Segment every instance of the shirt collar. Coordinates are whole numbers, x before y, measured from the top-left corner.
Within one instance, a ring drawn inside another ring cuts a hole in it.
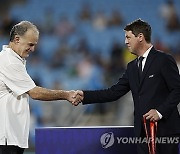
[[[25,59],[25,58],[20,57],[15,51],[8,47],[8,45],[3,45],[3,50],[7,51],[12,55],[16,57],[24,63],[22,64],[24,64],[26,60]]]
[[[142,57],[147,58],[148,55],[153,46],[149,46],[151,47],[147,49],[145,53],[144,53]]]

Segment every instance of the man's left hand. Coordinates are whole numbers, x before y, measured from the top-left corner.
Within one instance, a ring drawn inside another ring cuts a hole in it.
[[[143,115],[143,117],[146,117],[146,119],[152,121],[156,121],[160,120],[160,118],[156,110],[155,109],[151,109],[150,111]]]

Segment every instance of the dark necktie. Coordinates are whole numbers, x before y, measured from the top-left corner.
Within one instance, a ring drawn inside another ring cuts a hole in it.
[[[139,79],[141,79],[142,71],[142,60],[145,58],[141,56],[138,58],[138,63],[139,75]]]

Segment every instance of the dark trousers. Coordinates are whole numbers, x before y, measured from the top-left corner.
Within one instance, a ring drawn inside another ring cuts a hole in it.
[[[23,153],[25,149],[23,148],[17,147],[19,146],[7,145],[0,145],[0,154],[23,154]]]

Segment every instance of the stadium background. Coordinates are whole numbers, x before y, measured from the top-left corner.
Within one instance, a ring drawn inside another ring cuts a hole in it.
[[[9,32],[13,25],[22,20],[28,20],[34,23],[40,29],[40,39],[35,52],[28,58],[27,65],[27,70],[36,83],[36,84],[47,88],[72,90],[70,89],[99,89],[108,87],[117,81],[125,68],[127,63],[135,57],[128,52],[124,42],[124,33],[123,29],[126,24],[138,18],[140,18],[150,23],[152,27],[152,41],[155,47],[173,55],[180,67],[180,0],[154,0],[150,1],[144,0],[56,0],[0,0],[0,46],[9,42]],[[111,103],[82,106],[74,107],[66,101],[57,101],[53,103],[30,100],[31,116],[30,148],[25,153],[33,153],[35,146],[34,140],[35,136],[34,127],[89,126],[95,126],[118,125],[122,126],[133,125],[133,105],[131,95],[129,92],[126,96],[115,102]]]

